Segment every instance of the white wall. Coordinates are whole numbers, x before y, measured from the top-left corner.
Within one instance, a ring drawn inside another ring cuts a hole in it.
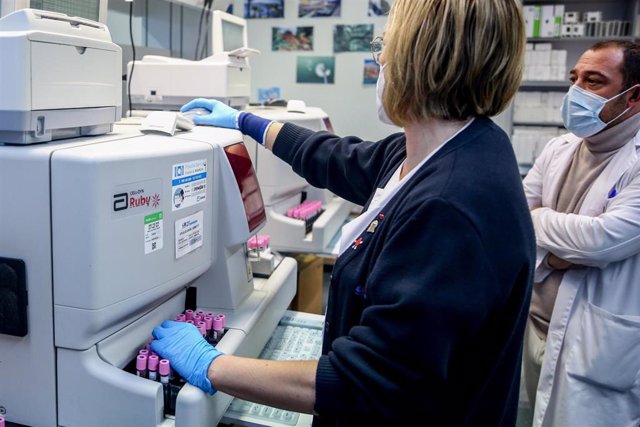
[[[386,17],[367,17],[368,0],[342,0],[341,16],[328,18],[298,18],[298,0],[285,0],[285,18],[259,19],[248,19],[249,46],[260,50],[263,54],[251,58],[252,76],[252,101],[258,101],[258,88],[276,86],[280,86],[282,97],[286,99],[302,99],[310,106],[320,107],[329,114],[337,134],[342,135],[355,135],[365,139],[378,140],[400,129],[381,123],[377,117],[375,85],[362,85],[364,58],[371,58],[370,52],[355,52],[333,53],[333,29],[336,24],[374,24],[374,35],[383,33]],[[296,84],[296,59],[299,55],[316,56],[335,56],[335,83],[326,85],[322,84]],[[283,26],[314,26],[314,50],[310,52],[275,52],[271,51],[272,28]],[[242,0],[234,0],[234,15],[243,16],[244,9]]]

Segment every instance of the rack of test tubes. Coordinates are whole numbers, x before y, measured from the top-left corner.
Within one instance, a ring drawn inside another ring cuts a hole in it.
[[[158,381],[163,385],[164,401],[164,413],[171,416],[175,416],[176,401],[179,391],[187,383],[179,374],[171,369],[170,361],[162,358],[150,349],[151,340],[145,347],[139,350],[134,360],[128,363],[124,369],[128,372],[152,381]],[[186,310],[175,318],[176,321],[190,323],[197,327],[205,340],[215,346],[222,339],[226,332],[225,323],[225,315],[201,311]]]
[[[288,209],[286,213],[288,217],[301,220],[305,222],[305,228],[306,234],[310,232],[313,226],[313,223],[324,211],[322,207],[322,201],[318,200],[306,200],[300,204]]]

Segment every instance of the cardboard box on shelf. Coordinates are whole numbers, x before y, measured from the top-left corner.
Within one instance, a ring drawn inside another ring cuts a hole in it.
[[[298,264],[297,289],[296,295],[290,305],[289,309],[296,311],[318,314],[323,314],[322,308],[323,288],[323,278],[324,262],[322,258],[314,255],[306,254],[294,256]]]

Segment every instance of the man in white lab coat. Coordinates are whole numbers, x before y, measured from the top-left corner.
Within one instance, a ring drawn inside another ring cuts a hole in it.
[[[599,42],[584,53],[570,72],[571,87],[563,100],[562,113],[565,126],[570,132],[550,141],[523,182],[533,218],[537,243],[537,259],[531,308],[526,330],[524,362],[525,383],[531,402],[535,401],[534,426],[639,426],[640,419],[640,113],[640,44],[624,41]]]

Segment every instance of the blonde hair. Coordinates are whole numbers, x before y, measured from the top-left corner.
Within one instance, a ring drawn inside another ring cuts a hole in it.
[[[504,110],[518,89],[521,79],[526,38],[520,2],[516,0],[395,0],[391,10],[384,38],[385,43],[384,52],[386,82],[383,97],[383,104],[389,117],[400,126],[432,117],[444,119],[462,120],[474,116],[493,116]]]

